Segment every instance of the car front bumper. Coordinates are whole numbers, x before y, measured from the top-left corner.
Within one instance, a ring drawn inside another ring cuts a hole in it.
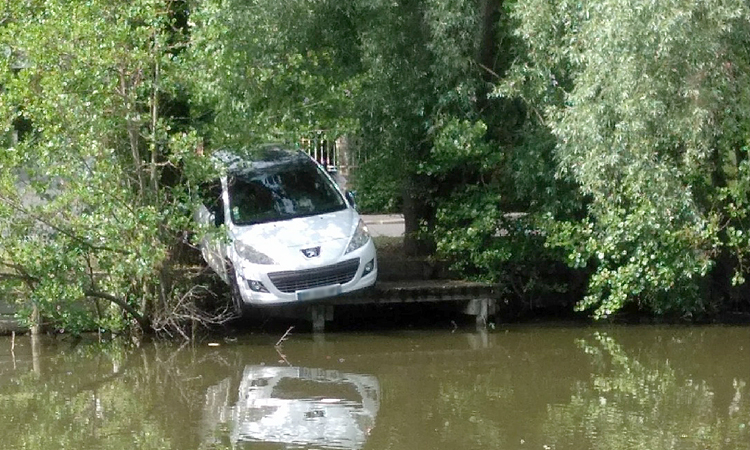
[[[246,304],[257,305],[266,305],[285,304],[323,299],[366,288],[375,284],[378,270],[376,252],[372,239],[361,248],[342,256],[336,263],[295,270],[288,270],[275,266],[245,265],[237,264],[236,278],[242,299]]]

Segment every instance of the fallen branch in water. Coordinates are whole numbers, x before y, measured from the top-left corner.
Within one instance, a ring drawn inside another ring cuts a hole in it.
[[[281,350],[282,350],[281,347],[277,346],[275,346],[275,350],[276,350],[278,355],[281,359],[279,360],[280,364],[282,362],[286,363],[289,367],[292,367],[292,365],[287,359],[285,354],[283,354]]]
[[[277,342],[275,345],[275,347],[280,347],[283,343],[283,342],[287,340],[290,334],[294,327],[295,326],[290,326],[287,330]]]

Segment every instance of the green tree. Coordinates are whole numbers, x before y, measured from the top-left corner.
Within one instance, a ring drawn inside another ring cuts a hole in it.
[[[424,246],[407,246],[407,252],[432,251],[462,276],[502,283],[509,295],[518,296],[532,304],[542,296],[558,296],[569,289],[565,284],[566,270],[552,263],[559,252],[544,247],[544,231],[549,224],[549,212],[562,219],[580,216],[580,197],[568,179],[555,179],[554,138],[547,129],[538,125],[535,112],[515,99],[490,97],[491,83],[501,81],[522,47],[512,33],[515,24],[507,13],[507,5],[499,1],[423,2],[367,2],[372,11],[365,16],[379,18],[368,23],[362,40],[368,77],[363,85],[367,90],[359,110],[365,149],[370,159],[359,175],[366,196],[368,186],[376,186],[386,180],[386,186],[396,186],[405,217],[407,237],[418,232]]]
[[[206,170],[195,150],[199,139],[185,122],[171,118],[184,92],[182,50],[187,41],[180,19],[185,4],[176,1],[140,0],[122,5],[104,1],[27,1],[3,3],[0,42],[3,57],[0,66],[0,123],[8,138],[0,155],[0,251],[4,288],[18,294],[22,307],[35,311],[30,320],[36,326],[41,317],[53,325],[75,331],[94,328],[121,329],[135,321],[142,330],[165,329],[177,324],[191,308],[189,284],[179,283],[181,270],[177,265],[182,247],[182,230],[189,230],[192,193],[184,176],[199,178]],[[19,124],[26,125],[18,134]]]
[[[228,145],[244,147],[252,143],[277,142],[295,144],[304,138],[320,134],[332,139],[352,131],[354,124],[351,114],[352,96],[358,84],[359,62],[354,20],[349,6],[332,0],[279,2],[267,0],[209,0],[196,3],[190,17],[192,27],[192,44],[188,56],[194,69],[191,74],[195,115],[206,118],[203,131],[213,147]]]
[[[748,224],[748,160],[750,93],[749,67],[750,11],[745,1],[690,2],[681,0],[658,2],[612,0],[574,3],[539,1],[513,3],[513,16],[518,22],[517,35],[527,47],[511,74],[497,89],[498,96],[522,97],[556,138],[555,155],[559,176],[572,178],[589,201],[587,217],[579,221],[559,220],[547,243],[565,249],[570,265],[594,267],[587,297],[577,305],[582,310],[594,309],[597,316],[607,316],[630,304],[658,313],[703,313],[740,301],[743,295],[729,284],[741,285],[747,272]]]

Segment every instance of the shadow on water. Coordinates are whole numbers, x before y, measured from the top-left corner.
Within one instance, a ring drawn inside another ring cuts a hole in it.
[[[474,317],[462,313],[459,304],[417,304],[396,305],[336,305],[334,319],[326,321],[326,332],[371,332],[375,333],[406,329],[429,330],[437,331],[468,327],[476,322]],[[310,312],[304,307],[277,315],[262,309],[254,310],[252,315],[232,322],[226,331],[237,334],[261,332],[275,334],[282,333],[292,325],[297,332],[311,332]]]
[[[0,439],[3,449],[398,449],[706,449],[750,449],[750,327],[607,326],[591,327],[549,325],[513,325],[484,333],[445,329],[376,331],[314,335],[293,331],[281,348],[274,347],[279,334],[244,334],[189,344],[150,341],[137,348],[115,342],[97,343],[17,337],[12,352],[9,338],[0,338]]]
[[[472,330],[476,327],[476,317],[465,313],[467,301],[445,302],[365,304],[346,305],[336,305],[331,318],[326,319],[325,332],[348,333],[354,332],[389,333],[394,330],[417,330],[441,332],[445,331]],[[249,315],[231,322],[226,328],[217,331],[233,334],[262,333],[281,334],[292,325],[297,332],[312,332],[311,312],[304,307],[286,309],[260,308],[251,309]],[[526,318],[528,322],[545,323],[549,321],[571,323],[583,326],[591,321],[588,317],[573,312],[569,309],[564,312],[553,311],[548,314],[537,313],[533,318]],[[491,316],[489,322],[490,328],[494,328],[500,319]],[[524,317],[519,316],[517,321],[523,324]]]

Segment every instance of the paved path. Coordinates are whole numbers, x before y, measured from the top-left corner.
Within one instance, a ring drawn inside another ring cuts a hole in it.
[[[404,219],[402,214],[378,214],[376,215],[362,215],[362,218],[368,227],[372,236],[387,236],[396,237],[404,235]]]

